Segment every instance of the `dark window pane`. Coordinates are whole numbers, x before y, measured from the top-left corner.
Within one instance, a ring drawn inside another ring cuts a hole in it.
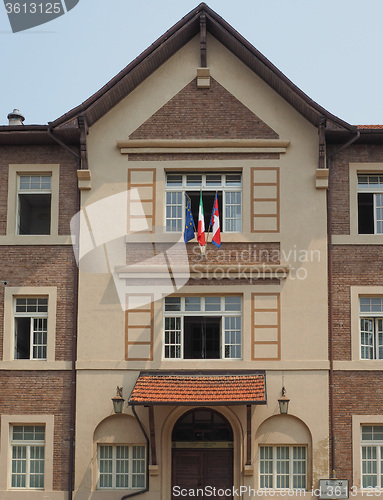
[[[50,234],[51,212],[51,194],[19,194],[19,227],[18,234],[24,235],[29,234],[33,235],[44,234]]]
[[[15,359],[30,359],[30,318],[15,318]]]
[[[373,193],[358,193],[358,234],[374,234],[374,224],[373,201]]]
[[[202,197],[204,213],[205,227],[205,231],[207,232],[209,227],[216,193],[215,191],[202,191]],[[198,223],[199,206],[200,198],[200,191],[187,191],[188,196],[190,197],[191,203],[191,208],[194,222],[197,229]],[[222,192],[218,191],[217,195],[218,199],[219,214],[221,230],[222,233]]]
[[[220,359],[220,354],[221,322],[221,317],[184,317],[184,359]]]

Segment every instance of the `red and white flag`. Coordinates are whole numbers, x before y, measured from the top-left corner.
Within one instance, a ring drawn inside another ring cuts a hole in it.
[[[202,253],[204,249],[202,247],[205,247],[206,242],[205,237],[205,229],[204,214],[202,198],[202,192],[201,190],[200,197],[199,210],[198,221],[197,240],[201,247],[201,248]]]
[[[210,223],[212,226],[212,243],[219,249],[221,245],[220,228],[219,212],[218,205],[217,192],[216,194],[212,213],[212,218]]]

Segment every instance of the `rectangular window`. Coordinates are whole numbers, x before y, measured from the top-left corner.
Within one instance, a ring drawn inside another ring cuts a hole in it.
[[[383,175],[358,175],[358,234],[383,234]]]
[[[44,489],[44,466],[45,444],[45,426],[41,425],[12,425],[11,430],[11,488],[34,489]]]
[[[47,359],[47,343],[48,303],[48,297],[16,297],[14,301],[14,359],[38,359],[43,360]]]
[[[260,488],[273,489],[306,489],[307,485],[307,454],[306,447],[302,446],[260,446],[259,451],[259,482]]]
[[[383,297],[360,297],[360,353],[361,359],[383,359]]]
[[[362,428],[361,438],[362,476],[362,487],[366,488],[370,487],[375,488],[382,488],[383,482],[383,425],[363,425]]]
[[[98,462],[99,472],[98,489],[128,489],[145,488],[146,482],[146,450],[145,446],[138,446],[134,445],[130,446],[122,445],[98,445]]]
[[[50,235],[51,217],[51,175],[18,175],[18,187],[17,234],[22,235]]]
[[[241,296],[226,296],[222,297],[216,296],[201,297],[193,296],[183,297],[166,297],[164,301],[164,358],[169,359],[242,359],[242,333]]]
[[[194,221],[197,227],[199,209],[200,193],[202,190],[202,198],[204,211],[205,227],[207,232],[209,227],[216,193],[218,200],[221,232],[242,232],[242,177],[241,173],[222,173],[215,174],[211,173],[203,174],[192,173],[186,174],[178,174],[168,173],[166,177],[166,185],[165,200],[166,212],[165,216],[166,224],[166,231],[171,232],[180,232],[184,231],[186,206],[185,199],[185,192],[189,197]]]

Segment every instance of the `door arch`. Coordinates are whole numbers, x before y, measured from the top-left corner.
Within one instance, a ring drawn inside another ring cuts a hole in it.
[[[213,488],[228,492],[220,498],[232,499],[233,479],[233,429],[228,420],[219,412],[209,408],[197,408],[184,413],[173,426],[172,437],[172,498],[177,498],[181,490],[190,492],[190,498],[211,498],[212,494],[203,494],[211,492]],[[182,494],[182,498],[189,498],[189,495]]]

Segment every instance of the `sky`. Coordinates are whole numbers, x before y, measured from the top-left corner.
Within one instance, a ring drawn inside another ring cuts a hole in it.
[[[45,124],[56,119],[85,100],[111,79],[176,22],[199,4],[198,0],[79,0],[78,4],[64,15],[43,25],[13,34],[4,5],[0,2],[0,125],[8,125],[7,114],[17,107],[25,117],[25,124]],[[229,23],[304,92],[331,113],[352,124],[383,124],[382,67],[382,34],[383,0],[213,0],[206,0],[207,4]],[[19,0],[23,3],[33,0]]]

